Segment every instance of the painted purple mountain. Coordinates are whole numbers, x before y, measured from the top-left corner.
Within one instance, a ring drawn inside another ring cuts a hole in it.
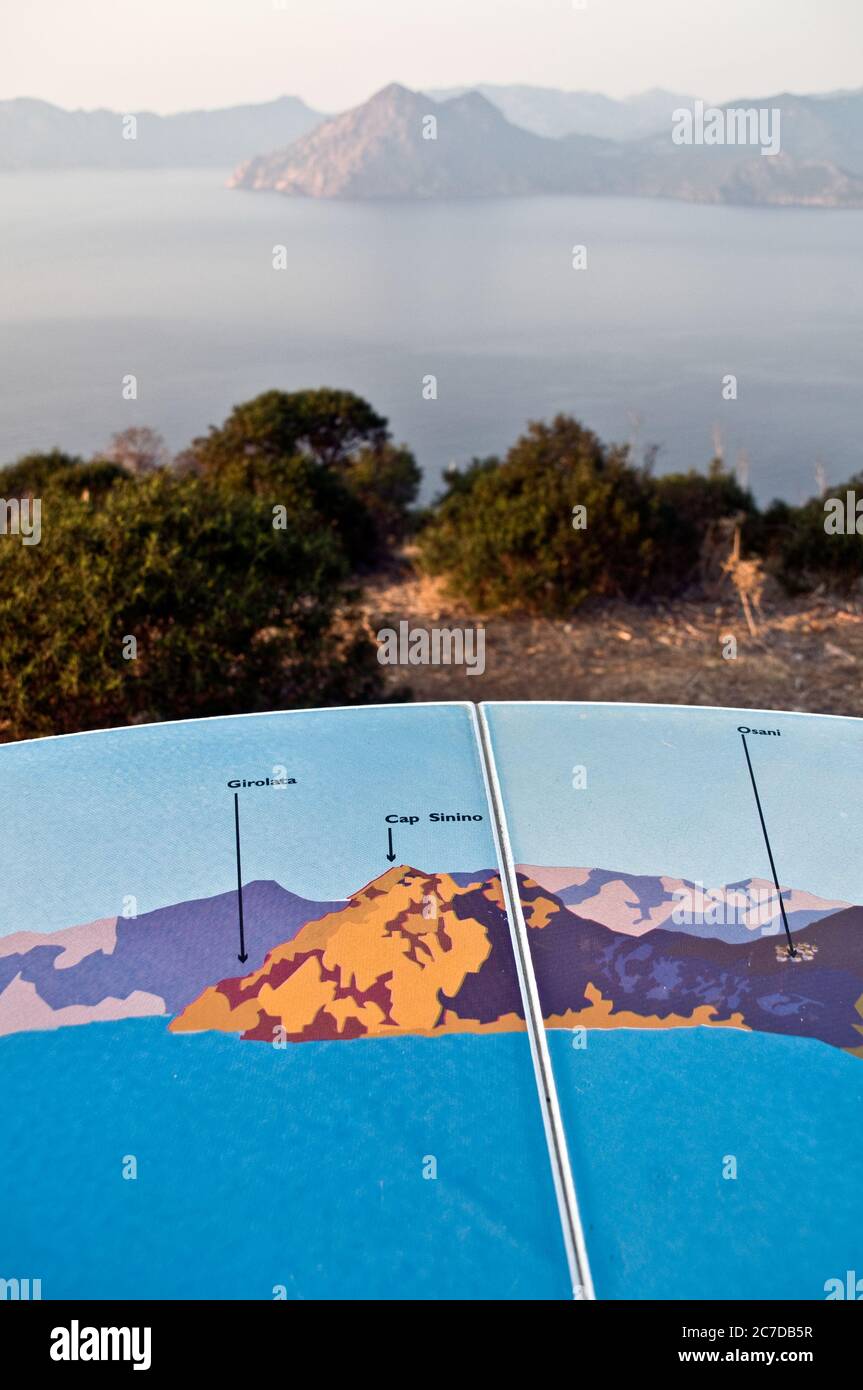
[[[0,1034],[131,1016],[176,1013],[208,986],[237,971],[238,944],[237,894],[228,892],[210,898],[188,901],[143,914],[135,919],[110,918],[48,934],[23,932],[0,938]],[[247,970],[260,968],[269,949],[292,938],[303,925],[343,906],[342,902],[314,902],[295,895],[273,881],[258,880],[243,887]]]
[[[518,865],[519,871],[553,894],[577,915],[599,922],[615,932],[637,937],[659,928],[703,938],[715,938],[733,945],[784,934],[779,898],[774,884],[766,879],[750,878],[712,888],[688,879],[633,874],[602,869]],[[806,891],[782,887],[782,900],[791,932],[804,931],[825,917],[851,906],[843,900],[826,900]]]
[[[784,940],[757,936],[736,944],[657,927],[639,935],[619,932],[575,912],[534,880],[518,873],[518,887],[544,1019],[547,1027],[644,1028],[722,1026],[815,1039],[863,1057],[863,907],[853,906],[822,918],[807,930],[805,941],[797,937],[797,956],[790,957]],[[524,1016],[504,912],[478,894],[475,901],[465,898],[465,907],[484,921],[492,947],[487,964],[466,978],[454,999],[441,998],[460,1018],[491,1024],[503,1017]]]

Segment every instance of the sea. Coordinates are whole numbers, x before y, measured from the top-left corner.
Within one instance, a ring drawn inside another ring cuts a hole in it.
[[[6,1194],[0,1236],[0,1276],[41,1280],[42,1298],[568,1298],[571,1292],[542,1124],[524,1033],[390,1038],[271,1047],[220,1034],[172,1035],[161,1017],[21,1034],[0,1039],[0,1189]],[[863,1273],[861,1114],[863,1062],[818,1042],[726,1029],[590,1031],[583,1049],[566,1030],[548,1034],[593,1276],[601,1298],[824,1298],[827,1281]]]
[[[226,417],[233,405],[265,390],[330,385],[358,391],[390,420],[394,436],[412,447],[424,472],[424,498],[432,499],[448,466],[506,451],[530,421],[569,411],[607,440],[630,444],[637,460],[656,446],[658,472],[705,467],[717,449],[763,502],[777,495],[796,503],[814,494],[821,479],[838,484],[861,469],[859,404],[863,366],[863,211],[702,206],[669,201],[573,197],[365,203],[307,200],[229,190],[226,171],[211,170],[18,172],[0,174],[0,463],[52,445],[89,456],[130,425],[152,425],[175,451]]]
[[[18,1034],[0,1039],[0,1188],[5,1194],[0,1232],[0,1277],[41,1279],[42,1298],[309,1299],[566,1298],[571,1288],[526,1036],[522,1033],[496,1037],[395,1038],[273,1047],[217,1033],[175,1036],[164,1017]]]

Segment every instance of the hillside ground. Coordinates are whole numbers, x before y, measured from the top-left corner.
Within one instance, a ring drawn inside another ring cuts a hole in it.
[[[774,596],[756,620],[757,636],[752,635],[733,589],[721,602],[697,599],[650,605],[594,600],[566,620],[477,615],[446,598],[438,582],[417,575],[408,551],[397,564],[365,581],[362,609],[373,633],[406,619],[414,628],[483,625],[485,629],[485,673],[467,676],[464,666],[383,666],[388,688],[393,694],[407,686],[416,701],[520,699],[651,702],[767,708],[863,716],[863,603],[817,594],[799,600]],[[736,639],[736,658],[723,657],[729,635]]]

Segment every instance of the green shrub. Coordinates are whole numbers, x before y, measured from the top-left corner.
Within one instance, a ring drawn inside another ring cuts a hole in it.
[[[0,469],[0,495],[4,498],[21,497],[26,494],[40,497],[47,487],[59,481],[82,465],[82,460],[77,456],[68,454],[58,448],[48,451],[35,451],[20,457],[16,462]]]
[[[411,510],[419,488],[421,473],[411,452],[404,447],[384,442],[362,447],[345,465],[344,475],[348,488],[364,509],[374,529],[375,541],[379,553],[402,540],[411,528],[412,520]]]
[[[571,417],[559,414],[550,425],[533,422],[503,460],[475,460],[465,472],[449,475],[447,489],[420,536],[421,563],[427,571],[448,577],[450,592],[485,610],[521,609],[546,615],[565,615],[590,595],[614,595],[632,598],[675,591],[693,579],[706,526],[717,515],[752,503],[730,478],[716,471],[708,477],[692,473],[654,480],[648,467],[634,467],[625,448],[608,447]],[[574,507],[586,508],[586,527],[574,528]]]
[[[0,707],[8,739],[123,723],[364,700],[379,694],[379,671],[372,644],[345,607],[346,561],[334,537],[289,517],[286,529],[274,530],[272,507],[262,499],[230,492],[194,479],[159,474],[111,489],[100,507],[53,493],[43,511],[41,544],[27,547],[7,539],[0,547]],[[137,659],[124,660],[124,640],[132,636],[137,641]]]
[[[284,507],[293,523],[308,530],[329,534],[342,552],[351,569],[359,569],[370,563],[377,552],[377,534],[374,521],[365,504],[352,490],[342,476],[306,456],[269,457],[257,462],[252,486],[239,470],[232,466],[199,475],[205,483],[240,496],[252,496],[265,505]]]
[[[767,567],[789,593],[796,594],[809,591],[819,585],[847,594],[857,585],[863,573],[863,537],[855,532],[834,534],[825,530],[825,502],[830,498],[839,499],[844,514],[847,491],[854,491],[858,498],[863,498],[863,475],[855,475],[844,485],[828,489],[825,497],[813,498],[797,508],[781,501],[772,502],[753,529],[752,543],[764,557]]]
[[[324,388],[290,393],[273,389],[235,407],[224,424],[195,441],[180,461],[181,467],[237,490],[283,502],[286,488],[295,500],[302,479],[302,505],[339,532],[352,565],[372,564],[406,530],[420,480],[419,469],[408,449],[391,445],[387,422],[355,393]]]
[[[706,474],[693,471],[663,475],[652,480],[656,504],[653,519],[656,563],[651,585],[657,592],[672,593],[685,587],[697,577],[705,538],[715,522],[724,517],[739,517],[745,532],[759,514],[751,493],[743,489],[734,477],[723,469],[720,461],[714,460]]]
[[[271,390],[235,407],[223,425],[211,428],[207,435],[194,441],[190,451],[207,473],[241,472],[248,485],[254,487],[259,463],[303,453],[327,468],[342,467],[359,447],[383,442],[388,438],[387,421],[360,397],[350,392],[321,388],[294,392]]]
[[[5,498],[22,497],[27,494],[41,498],[57,492],[71,496],[83,497],[86,493],[89,500],[100,500],[116,482],[128,480],[128,472],[118,464],[101,460],[86,461],[56,449],[45,453],[30,453],[0,471],[0,496]]]

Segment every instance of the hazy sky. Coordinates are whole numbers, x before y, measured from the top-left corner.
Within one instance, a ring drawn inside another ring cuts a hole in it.
[[[395,861],[434,871],[475,871],[495,866],[495,850],[472,717],[466,706],[435,707],[419,704],[333,711],[305,711],[195,720],[8,744],[0,746],[0,802],[6,859],[27,891],[9,895],[0,915],[0,937],[20,929],[51,930],[119,913],[127,894],[138,898],[138,911],[236,888],[232,779],[263,779],[279,766],[297,781],[281,790],[253,787],[240,791],[243,881],[274,878],[292,891],[319,902],[343,898],[388,868],[387,814],[416,815],[419,823],[393,826]],[[429,822],[433,813],[482,815],[481,822]]]
[[[719,100],[778,91],[820,91],[863,83],[863,0],[523,0],[237,0],[2,0],[0,19],[0,97],[34,95],[66,106],[167,111],[266,100],[283,93],[297,94],[319,109],[334,110],[355,104],[392,79],[419,88],[481,82],[519,82],[624,95],[659,85]]]
[[[786,713],[632,705],[548,704],[532,702],[487,707],[515,861],[533,864],[604,868],[638,874],[684,877],[710,885],[734,883],[750,876],[772,879],[738,727],[780,730],[779,737],[751,735],[748,741],[780,883],[851,903],[863,903],[863,867],[859,850],[863,828],[863,810],[857,790],[863,779],[863,745],[859,720]],[[573,769],[585,768],[586,786],[573,788]]]

